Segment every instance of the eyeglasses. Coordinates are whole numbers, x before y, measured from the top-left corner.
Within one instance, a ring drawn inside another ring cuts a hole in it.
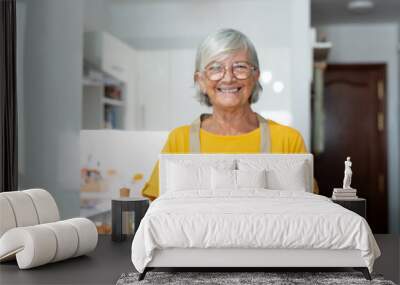
[[[257,68],[247,62],[235,62],[231,65],[231,69],[232,73],[236,79],[241,80],[248,79],[252,72],[253,71],[257,70]],[[217,81],[222,79],[225,75],[227,69],[226,66],[221,63],[217,62],[212,62],[205,67],[205,74],[208,79],[212,81]]]

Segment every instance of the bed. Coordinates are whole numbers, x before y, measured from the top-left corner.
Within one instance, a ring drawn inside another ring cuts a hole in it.
[[[143,279],[147,271],[155,268],[210,267],[236,268],[242,271],[246,268],[295,267],[351,267],[362,271],[366,279],[370,279],[374,261],[381,253],[365,219],[322,196],[312,193],[313,183],[313,157],[309,154],[242,154],[238,155],[216,154],[161,154],[160,159],[160,197],[152,202],[135,235],[132,245],[132,263],[141,274],[138,279]]]

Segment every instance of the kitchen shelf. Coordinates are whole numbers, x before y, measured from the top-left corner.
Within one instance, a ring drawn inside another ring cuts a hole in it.
[[[97,70],[95,66],[87,62],[84,62],[84,75],[82,79],[82,129],[124,129],[125,117],[125,109],[126,103],[124,99],[126,94],[125,84],[121,81],[112,77],[101,70]],[[106,96],[107,89],[111,87],[111,86],[119,90],[121,99],[110,98]]]
[[[102,102],[105,104],[116,106],[124,106],[124,102],[121,100],[114,99],[108,98],[102,98]]]

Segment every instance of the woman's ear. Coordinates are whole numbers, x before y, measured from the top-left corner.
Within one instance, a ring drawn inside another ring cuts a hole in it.
[[[197,82],[202,93],[207,93],[206,90],[206,83],[204,78],[200,72],[196,72],[194,75],[194,79],[195,83]]]
[[[260,76],[260,72],[259,69],[256,69],[255,72],[255,76],[254,74],[256,81],[258,81]]]

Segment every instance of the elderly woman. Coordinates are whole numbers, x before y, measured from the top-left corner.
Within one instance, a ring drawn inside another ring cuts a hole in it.
[[[257,101],[262,88],[258,80],[260,75],[257,53],[252,43],[245,35],[238,31],[230,29],[224,29],[209,35],[199,47],[197,52],[194,77],[198,98],[200,102],[212,108],[212,114],[203,114],[190,125],[185,125],[172,130],[162,151],[164,153],[305,153],[306,149],[301,134],[294,129],[263,118],[252,110],[251,105]],[[143,195],[153,200],[159,196],[158,165],[157,163],[149,181],[142,190]]]

